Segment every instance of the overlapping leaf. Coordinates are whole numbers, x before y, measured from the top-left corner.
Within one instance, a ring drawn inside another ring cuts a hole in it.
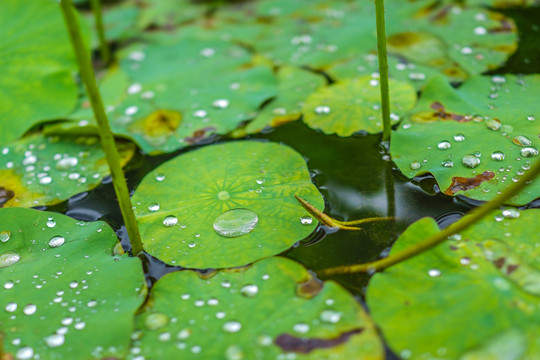
[[[241,266],[262,258],[280,253],[307,236],[314,230],[316,223],[296,201],[294,195],[302,197],[319,208],[323,208],[323,198],[311,182],[309,173],[302,156],[288,147],[274,143],[243,141],[208,146],[180,156],[160,166],[146,176],[135,192],[133,199],[145,250],[166,263],[193,268],[219,268]]]
[[[540,127],[540,121],[535,119],[540,115],[540,104],[529,99],[540,90],[540,77],[535,75],[521,77],[509,76],[473,77],[455,91],[443,78],[433,79],[423,93],[417,106],[400,126],[392,138],[391,149],[392,158],[404,174],[410,177],[427,172],[433,173],[442,191],[449,195],[461,195],[480,200],[489,200],[517,180],[528,170],[538,154]],[[540,181],[535,180],[508,202],[512,204],[524,204],[537,198],[540,193]]]
[[[134,313],[144,300],[146,289],[140,261],[136,258],[112,255],[112,249],[118,241],[113,231],[104,222],[86,223],[77,221],[63,215],[20,208],[0,209],[0,282],[2,289],[0,300],[0,330],[4,357],[22,359],[81,359],[114,357],[122,358],[126,355],[132,329]]]
[[[372,316],[380,327],[391,348],[404,359],[425,359],[435,357],[439,359],[532,359],[540,356],[540,346],[537,335],[540,328],[540,312],[537,306],[540,298],[540,265],[537,240],[540,229],[538,221],[539,210],[518,211],[513,208],[494,213],[465,231],[433,249],[395,266],[373,277],[368,288],[367,299]],[[393,247],[391,254],[412,246],[438,230],[435,220],[425,218],[410,226]]]
[[[99,185],[103,177],[109,174],[109,169],[98,136],[44,136],[40,134],[33,134],[2,148],[0,156],[0,207],[30,207],[38,205],[51,205],[67,199],[75,194],[89,190]],[[133,144],[125,142],[117,142],[118,148],[123,166],[133,157],[135,148]]]
[[[283,357],[301,359],[384,359],[382,346],[373,325],[363,309],[350,294],[334,282],[320,282],[299,264],[285,258],[273,258],[261,261],[241,270],[223,270],[203,278],[195,271],[184,271],[172,273],[159,280],[152,290],[151,298],[138,318],[133,353],[140,354],[148,359],[181,358],[229,359],[266,359]]]

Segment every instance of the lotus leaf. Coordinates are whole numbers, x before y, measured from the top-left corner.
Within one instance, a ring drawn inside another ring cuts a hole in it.
[[[139,353],[147,359],[186,358],[225,359],[273,359],[282,357],[300,359],[384,359],[383,350],[375,328],[360,304],[334,281],[322,282],[313,277],[304,267],[288,259],[272,258],[260,261],[247,268],[232,270],[222,270],[205,277],[194,271],[182,271],[169,274],[158,281],[152,290],[150,300],[138,316],[133,353]]]
[[[376,133],[382,131],[382,123],[380,107],[380,95],[379,80],[370,76],[365,76],[359,78],[346,80],[318,90],[307,99],[303,107],[304,122],[309,126],[330,134],[336,133],[340,136],[349,136],[356,132],[363,130],[369,133]],[[397,123],[402,115],[413,107],[416,101],[416,93],[413,87],[407,83],[400,82],[396,80],[390,80],[391,118],[392,123]]]
[[[33,134],[2,148],[0,156],[0,207],[30,207],[38,205],[51,205],[67,199],[71,196],[81,192],[87,191],[99,185],[103,177],[109,174],[109,168],[97,136],[44,136],[40,134]],[[135,148],[133,144],[125,142],[117,142],[118,148],[123,166],[133,157]]]
[[[417,105],[406,118],[392,138],[391,154],[394,161],[406,176],[411,177],[428,172],[432,173],[437,180],[442,191],[448,195],[462,195],[479,200],[488,200],[493,198],[527,171],[538,154],[540,126],[536,117],[540,115],[540,103],[528,100],[531,94],[536,94],[540,89],[540,75],[522,76],[506,75],[508,76],[479,76],[471,78],[457,90],[453,88],[442,78],[435,78],[428,84]],[[537,198],[540,192],[540,180],[535,180],[509,201],[510,204],[525,204]]]
[[[540,316],[538,305],[540,294],[540,260],[537,241],[540,228],[538,220],[540,210],[519,211],[513,208],[496,211],[470,228],[432,249],[372,277],[367,293],[367,300],[372,315],[392,349],[404,359],[533,359],[540,357],[540,343],[538,339]],[[428,236],[439,231],[434,219],[425,218],[410,226],[397,241],[389,255],[412,246]]]
[[[301,155],[284,145],[251,141],[242,141],[208,146],[177,157],[163,164],[148,174],[137,188],[133,197],[134,210],[137,217],[145,250],[152,255],[167,263],[192,268],[221,268],[245,265],[262,258],[280,253],[306,237],[314,230],[316,223],[296,201],[293,195],[298,195],[321,209],[324,205],[322,197],[311,181],[305,162]]]
[[[109,357],[122,358],[126,355],[134,322],[134,314],[145,298],[146,287],[139,259],[125,256],[113,256],[112,249],[118,241],[113,231],[104,222],[82,223],[60,214],[21,208],[0,209],[0,282],[2,289],[0,319],[0,332],[2,336],[4,357],[8,359],[100,359]]]
[[[0,37],[2,41],[0,47],[0,68],[2,72],[0,79],[0,118],[0,144],[5,144],[19,138],[31,127],[39,122],[64,116],[74,109],[77,99],[77,87],[73,78],[76,66],[66,30],[58,4],[49,0],[35,0],[30,7],[27,1],[21,0],[0,1]]]

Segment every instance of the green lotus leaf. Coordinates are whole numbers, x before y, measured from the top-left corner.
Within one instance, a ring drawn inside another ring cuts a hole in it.
[[[108,7],[104,7],[102,16],[106,40],[109,42],[114,41],[124,41],[137,35],[136,27],[135,25],[140,12],[140,11],[137,7],[130,3],[127,3],[116,6]],[[91,34],[91,44],[93,48],[99,48],[99,41],[97,33],[95,29],[95,18],[92,12],[88,12],[85,17],[91,29],[94,30]]]
[[[147,359],[201,358],[208,359],[271,359],[279,358],[312,359],[384,359],[384,352],[373,324],[360,304],[338,284],[332,281],[322,282],[313,277],[305,268],[289,259],[281,258],[273,258],[260,261],[247,268],[220,271],[204,277],[192,270],[171,273],[160,279],[152,289],[150,300],[137,317],[137,328],[132,353],[139,353]]]
[[[109,174],[109,168],[98,137],[94,136],[44,136],[40,134],[33,134],[2,148],[0,156],[0,207],[30,207],[38,205],[52,205],[67,199],[75,194],[89,190],[98,186],[103,178]],[[135,147],[132,143],[118,141],[117,146],[120,154],[122,167],[133,157]]]
[[[382,125],[379,81],[369,76],[364,76],[359,78],[346,80],[320,89],[308,97],[303,107],[303,121],[312,128],[319,129],[328,134],[336,134],[340,136],[349,136],[356,132],[363,130],[369,133],[376,133],[382,131]],[[403,115],[415,105],[416,99],[416,92],[412,86],[406,83],[391,79],[389,83],[390,93],[391,123],[397,123]]]
[[[0,337],[3,341],[3,355],[8,359],[84,359],[123,358],[127,352],[134,323],[134,314],[145,298],[146,287],[139,259],[125,256],[112,256],[113,248],[118,241],[113,231],[103,222],[88,223],[75,220],[60,214],[21,208],[0,209],[0,282],[2,289],[0,300]]]
[[[394,161],[406,176],[411,177],[428,172],[432,173],[437,180],[442,191],[448,195],[462,195],[479,200],[490,200],[515,181],[528,170],[538,153],[540,126],[536,117],[540,115],[540,103],[529,100],[531,95],[540,90],[540,75],[520,76],[506,75],[508,76],[479,76],[471,78],[457,90],[453,88],[442,78],[435,78],[428,84],[417,105],[406,118],[392,138],[391,154]],[[535,180],[510,200],[509,204],[525,204],[537,198],[540,193],[540,180]]]
[[[300,196],[319,208],[324,206],[323,198],[311,181],[305,162],[301,155],[284,145],[251,141],[243,141],[208,146],[177,157],[163,164],[147,175],[136,190],[132,199],[145,250],[152,255],[167,263],[192,268],[221,268],[245,265],[262,258],[280,253],[306,237],[314,230],[316,224],[293,196]]]
[[[373,276],[368,287],[367,300],[373,318],[383,331],[383,335],[392,349],[404,359],[533,359],[540,357],[540,345],[537,334],[540,329],[540,312],[538,308],[540,297],[540,254],[537,242],[540,226],[538,220],[540,210],[519,211],[514,208],[501,211],[496,211],[468,229],[434,248]],[[424,218],[410,226],[396,242],[390,255],[414,245],[439,230],[433,218]]]
[[[301,108],[303,103],[309,95],[317,89],[325,85],[327,81],[321,76],[307,70],[286,66],[279,69],[277,74],[278,80],[278,91],[277,98],[265,107],[254,120],[247,125],[245,129],[246,133],[257,133],[269,126],[275,127],[285,123],[299,119],[301,115]]]
[[[75,107],[77,99],[77,87],[72,76],[76,66],[68,36],[58,4],[49,0],[35,0],[30,7],[27,1],[21,0],[0,1],[0,37],[2,41],[0,48],[0,68],[3,72],[0,81],[0,144],[5,144],[20,137],[32,126],[42,121],[67,115]]]
[[[148,0],[141,0],[143,1],[138,1],[141,11],[137,21],[137,28],[144,29],[151,27],[163,28],[168,30],[184,22],[202,17],[209,9],[208,7],[189,0],[162,0],[158,1]]]

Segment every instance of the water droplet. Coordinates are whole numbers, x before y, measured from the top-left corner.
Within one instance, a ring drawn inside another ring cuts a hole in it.
[[[300,217],[300,221],[302,225],[309,225],[313,223],[313,218],[310,216],[306,216],[308,215]]]
[[[504,153],[499,151],[496,151],[491,154],[491,159],[495,161],[501,161],[505,159],[505,155]]]
[[[502,125],[499,119],[488,118],[485,123],[488,128],[494,131],[498,131],[501,127]]]
[[[536,148],[532,147],[523,147],[520,152],[522,157],[533,157],[538,155],[538,151]]]
[[[477,35],[486,35],[487,33],[487,29],[485,27],[479,26],[474,28],[474,34]]]
[[[80,330],[84,329],[86,325],[86,323],[84,322],[79,322],[74,325],[74,327],[75,329]]]
[[[169,341],[171,338],[171,336],[169,332],[165,332],[160,334],[159,333],[158,339],[159,341],[164,342]]]
[[[527,146],[531,146],[532,144],[531,140],[526,137],[522,135],[515,136],[512,140],[513,143],[519,146],[525,147]]]
[[[45,339],[46,342],[49,347],[57,347],[63,345],[65,341],[65,339],[64,335],[58,334],[53,334]]]
[[[512,208],[507,208],[502,211],[502,214],[505,218],[510,219],[514,219],[519,218],[520,214],[520,212],[518,209]]]
[[[439,142],[437,146],[439,150],[445,150],[451,148],[451,143],[448,141],[444,140],[444,141]]]
[[[37,310],[37,306],[34,304],[29,304],[23,309],[23,313],[26,315],[33,315]]]
[[[98,302],[96,300],[92,300],[88,302],[87,305],[89,307],[93,307],[97,306]]]
[[[0,233],[0,241],[2,242],[6,242],[10,239],[11,235],[11,232],[9,231],[3,231],[1,232]]]
[[[339,322],[341,315],[340,313],[333,310],[325,310],[321,312],[320,317],[320,318],[323,322],[336,324],[335,323]]]
[[[304,323],[298,323],[293,326],[293,330],[296,332],[303,334],[307,333],[308,332],[310,328],[309,325],[308,325]]]
[[[188,338],[191,334],[191,330],[187,329],[183,329],[177,334],[176,338],[179,340],[183,340]]]
[[[9,289],[13,288],[14,284],[13,282],[9,281],[5,283],[4,286],[5,289]]]
[[[161,182],[165,179],[165,175],[161,174],[156,174],[155,177],[156,181]]]
[[[213,56],[215,54],[215,50],[211,48],[205,48],[201,50],[200,54],[203,56],[208,58],[209,57]]]
[[[332,111],[331,110],[329,106],[317,106],[314,110],[315,113],[319,115],[324,114],[328,114]]]
[[[60,159],[56,164],[56,169],[59,170],[67,170],[77,165],[78,163],[78,159],[75,157],[65,157],[67,158]]]
[[[250,285],[248,285],[243,286],[240,290],[240,292],[243,296],[248,297],[253,297],[257,294],[259,290],[257,285],[248,284]]]
[[[239,332],[242,326],[240,322],[234,321],[228,321],[230,322],[226,322],[223,326],[223,330],[229,333],[234,333]]]
[[[245,357],[244,353],[240,347],[236,345],[229,345],[225,352],[225,359],[228,360],[243,360]]]
[[[213,107],[220,109],[226,109],[229,105],[229,100],[225,99],[217,99],[219,100],[215,100],[212,104]]]
[[[454,135],[454,141],[458,142],[462,142],[465,141],[465,136],[462,134],[458,134]]]
[[[412,170],[416,170],[420,168],[421,166],[420,162],[416,161],[412,161],[410,164],[410,169]]]
[[[169,319],[165,314],[161,313],[153,313],[148,316],[145,320],[145,324],[147,328],[151,330],[155,330],[164,326],[168,323]]]
[[[138,111],[139,110],[137,106],[128,106],[125,111],[125,115],[130,116],[136,114]]]
[[[52,178],[49,176],[44,176],[39,179],[39,183],[43,185],[47,185],[51,183],[52,183]]]
[[[220,235],[226,237],[237,237],[245,235],[253,231],[258,221],[258,216],[252,211],[248,209],[233,209],[225,212],[218,216],[213,223],[214,230]]]
[[[481,160],[477,157],[473,155],[466,155],[462,157],[462,162],[464,166],[470,168],[474,168],[478,166],[480,164]]]
[[[198,110],[193,113],[193,114],[194,117],[199,118],[205,118],[207,116],[207,112],[204,110]]]
[[[178,222],[178,218],[175,216],[170,215],[170,216],[165,217],[165,218],[163,221],[163,225],[166,227],[171,227],[177,224]]]
[[[221,282],[221,286],[225,288],[229,288],[231,285],[232,284],[228,281],[226,280]]]
[[[531,115],[529,115],[528,117],[527,115],[527,120],[530,121],[535,121],[535,116]]]
[[[25,360],[30,359],[34,356],[34,350],[30,347],[24,347],[20,349],[19,349],[16,354],[17,359]]]
[[[153,203],[148,206],[148,210],[152,212],[158,211],[160,209],[160,205],[157,203]]]
[[[437,277],[441,275],[441,274],[440,270],[436,269],[431,269],[428,271],[428,275],[431,277]]]
[[[48,243],[50,247],[55,248],[60,246],[64,244],[65,242],[65,238],[61,236],[55,236],[50,239],[49,243]]]
[[[222,190],[224,191],[220,191],[217,195],[218,199],[224,201],[229,199],[230,197],[230,193],[229,195],[228,191]]]
[[[453,167],[454,164],[452,160],[447,159],[442,161],[442,166],[445,167],[449,168]]]
[[[142,88],[141,84],[137,83],[134,83],[128,87],[127,92],[129,94],[135,94],[141,91],[142,89]]]
[[[15,303],[11,302],[6,305],[5,310],[8,312],[13,312],[17,309],[18,305]]]
[[[21,259],[20,255],[16,253],[9,252],[1,255],[0,256],[0,268],[4,268],[12,265],[16,263]]]
[[[69,285],[70,288],[74,289],[78,287],[79,285],[77,281],[72,281]]]

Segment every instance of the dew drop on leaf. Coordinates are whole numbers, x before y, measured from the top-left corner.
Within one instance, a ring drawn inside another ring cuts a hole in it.
[[[15,303],[11,302],[6,305],[5,310],[8,312],[13,312],[17,309],[18,305]]]
[[[0,256],[0,268],[4,268],[12,265],[18,262],[21,258],[19,254],[11,252],[9,252],[1,255]]]
[[[313,223],[313,218],[310,216],[306,216],[308,215],[300,217],[300,221],[302,225],[309,225]]]
[[[520,154],[521,152],[521,156],[526,157],[533,157],[538,155],[538,151],[536,148],[527,146],[521,149]]]
[[[65,240],[65,238],[61,236],[53,236],[55,237],[51,238],[48,244],[49,244],[49,246],[53,248],[58,247],[64,244]]]
[[[466,155],[462,157],[462,162],[464,166],[470,168],[474,168],[478,166],[480,164],[481,160],[477,157],[473,155]]]
[[[502,211],[502,214],[505,218],[510,219],[515,219],[519,217],[520,216],[520,212],[518,209],[512,208],[507,208]]]
[[[165,218],[163,221],[163,225],[166,227],[171,227],[177,224],[178,222],[178,218],[174,216],[171,215],[166,217]]]
[[[465,136],[462,134],[458,134],[454,135],[454,140],[457,142],[461,142],[465,141]]]
[[[420,168],[421,166],[420,162],[416,161],[412,161],[414,162],[411,162],[410,166],[411,170],[416,170]]]
[[[224,237],[237,237],[245,235],[253,231],[258,222],[258,216],[252,211],[248,209],[233,209],[225,212],[218,216],[213,223],[213,227],[216,233]]]
[[[440,270],[436,269],[431,269],[428,271],[428,275],[431,277],[437,277],[441,275],[441,274]]]
[[[228,321],[230,322],[226,322],[223,326],[223,330],[226,332],[230,333],[234,333],[238,332],[241,328],[242,327],[241,323],[240,323],[236,321]]]
[[[19,349],[16,354],[17,359],[25,360],[27,359],[31,359],[34,355],[34,350],[30,347],[24,347],[20,349]]]
[[[253,297],[257,294],[259,290],[257,285],[254,285],[250,284],[242,287],[240,291],[241,294],[246,297]]]
[[[49,347],[56,347],[60,346],[64,344],[65,339],[64,335],[60,334],[53,334],[45,339],[46,342]]]
[[[439,150],[445,150],[451,148],[451,143],[448,141],[444,140],[444,141],[439,142],[437,146]]]
[[[499,151],[496,151],[491,154],[491,159],[495,161],[501,161],[505,159],[505,155],[504,153]]]
[[[316,108],[315,106],[314,112],[319,115],[324,114],[328,114],[332,111],[331,110],[329,106],[317,106]]]
[[[164,326],[168,323],[169,319],[166,314],[160,313],[155,313],[151,314],[146,318],[145,323],[146,327],[151,330],[155,330]]]
[[[0,234],[0,241],[2,242],[6,242],[10,239],[11,235],[11,232],[9,231],[1,231]]]
[[[325,310],[321,312],[320,317],[321,321],[334,324],[338,322],[341,318],[341,314],[340,313],[333,310]]]
[[[447,159],[442,161],[442,166],[445,167],[449,168],[453,167],[454,164],[452,160]]]

